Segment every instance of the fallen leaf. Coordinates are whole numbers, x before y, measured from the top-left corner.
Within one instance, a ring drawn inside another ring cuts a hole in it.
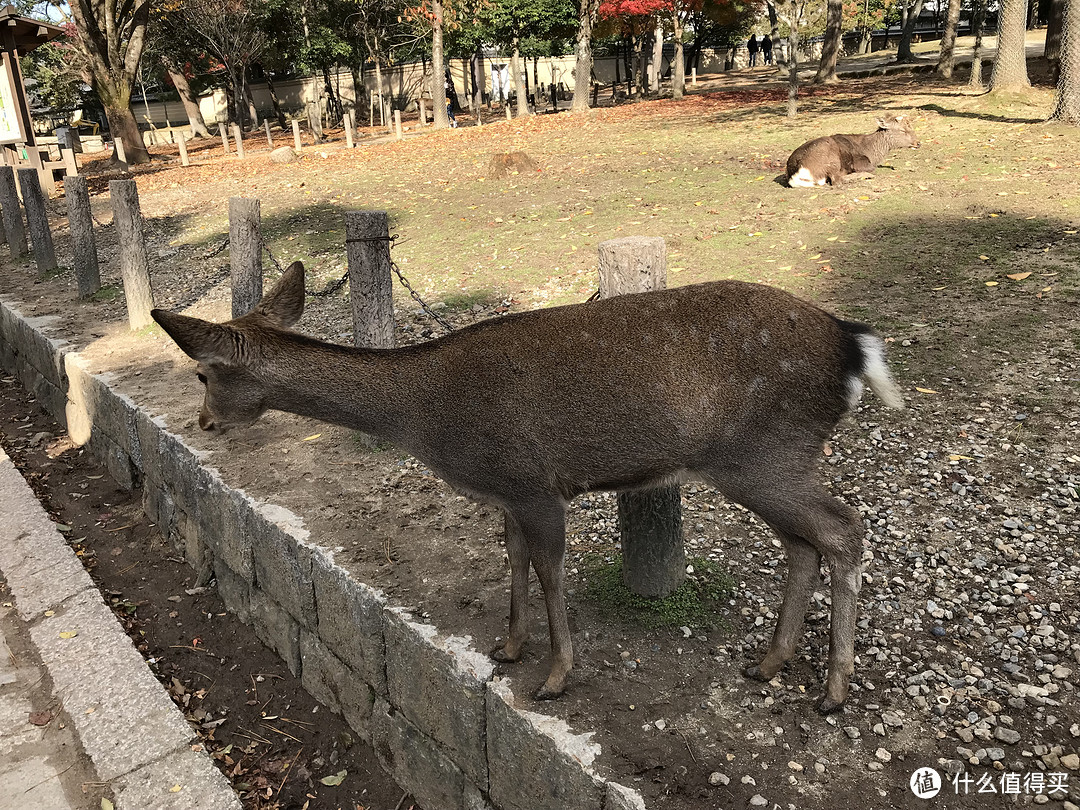
[[[101,810],[114,810],[114,806],[112,802],[107,798],[103,797],[100,804]]]
[[[64,639],[70,639],[76,637],[79,633],[76,631],[64,631],[59,633],[59,638]]]
[[[946,285],[942,285],[944,286],[940,286],[932,288],[932,291],[938,291],[946,289]]]
[[[995,281],[988,281],[984,284],[989,287],[998,286],[999,282]]]
[[[983,261],[988,261],[990,257],[986,255],[985,255],[980,254],[978,258]]]
[[[953,461],[966,460],[974,460],[974,458],[962,455],[957,454],[949,455],[949,460]]]
[[[1007,277],[1013,280],[1019,281],[1025,279],[1031,275],[1030,271],[1012,274],[1008,274]]]
[[[170,793],[178,793],[182,791],[182,785],[177,784],[168,789]]]
[[[337,786],[341,784],[347,774],[347,770],[343,770],[334,775],[324,777],[319,780],[322,784],[330,786]]]
[[[28,715],[28,721],[35,726],[45,726],[49,724],[53,718],[52,712],[47,711],[41,711],[37,712],[30,712]]]
[[[920,387],[916,387],[916,391],[927,394],[938,394],[939,392],[935,390]]]
[[[319,438],[323,434],[319,433],[317,433],[303,439],[302,441],[311,441]]]

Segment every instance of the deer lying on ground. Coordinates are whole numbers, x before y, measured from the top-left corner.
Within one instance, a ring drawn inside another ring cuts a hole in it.
[[[868,134],[838,134],[814,139],[798,147],[788,158],[786,170],[788,185],[792,187],[807,187],[822,186],[827,182],[837,187],[853,174],[870,173],[885,160],[891,150],[903,147],[918,147],[919,143],[907,116],[890,114],[878,119],[878,130]]]
[[[268,409],[287,411],[380,436],[416,456],[455,489],[503,509],[512,582],[507,642],[491,655],[500,662],[517,661],[527,640],[528,565],[532,563],[545,594],[552,659],[550,673],[534,697],[547,700],[563,693],[573,660],[565,597],[565,510],[571,498],[588,491],[647,487],[689,475],[698,476],[761,517],[780,536],[791,565],[779,620],[766,655],[747,675],[770,680],[796,651],[810,597],[819,585],[822,556],[831,571],[832,617],[826,693],[818,708],[827,713],[844,703],[853,669],[857,595],[860,587],[863,525],[858,513],[825,492],[816,469],[823,445],[844,413],[856,405],[864,380],[889,407],[903,406],[884,362],[882,341],[862,324],[843,321],[781,290],[756,284],[723,281],[522,313],[479,323],[427,343],[396,349],[368,350],[327,343],[290,331],[304,307],[304,268],[296,261],[252,312],[221,325],[156,309],[151,315],[197,364],[197,375],[206,387],[198,424],[210,432],[251,425]]]

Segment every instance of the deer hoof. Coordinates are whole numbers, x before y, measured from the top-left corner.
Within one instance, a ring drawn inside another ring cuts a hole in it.
[[[540,701],[554,700],[560,697],[564,691],[563,689],[556,690],[550,689],[546,684],[537,689],[533,696],[535,700]]]
[[[504,663],[516,663],[520,658],[520,653],[516,656],[512,656],[506,652],[504,647],[498,647],[491,651],[490,657],[497,662]]]
[[[827,715],[839,711],[843,706],[843,701],[837,701],[825,696],[817,705],[817,710],[820,715]]]
[[[772,676],[768,675],[761,667],[760,665],[753,665],[746,668],[745,675],[750,678],[759,681],[770,681]]]

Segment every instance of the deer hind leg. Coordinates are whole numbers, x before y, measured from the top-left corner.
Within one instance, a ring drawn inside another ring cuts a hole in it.
[[[520,526],[512,514],[507,511],[504,515],[504,537],[511,570],[511,589],[509,631],[507,641],[501,646],[492,651],[491,656],[496,661],[507,663],[519,661],[522,649],[529,636],[528,595],[529,554]]]
[[[821,585],[820,566],[821,555],[815,547],[798,537],[779,533],[788,558],[788,569],[786,587],[778,621],[768,650],[761,662],[746,669],[747,676],[760,680],[768,680],[775,676],[786,662],[794,656],[797,645],[802,637],[808,603],[814,591]]]

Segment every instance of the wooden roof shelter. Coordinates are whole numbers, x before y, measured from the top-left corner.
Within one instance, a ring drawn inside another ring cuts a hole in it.
[[[34,166],[42,176],[43,188],[51,189],[53,184],[52,173],[53,168],[63,168],[63,163],[51,164],[46,150],[44,158],[34,136],[29,104],[18,58],[48,42],[64,35],[64,30],[59,26],[21,16],[12,5],[0,7],[0,47],[2,51],[2,74],[0,80],[0,155],[5,164],[16,166]]]

